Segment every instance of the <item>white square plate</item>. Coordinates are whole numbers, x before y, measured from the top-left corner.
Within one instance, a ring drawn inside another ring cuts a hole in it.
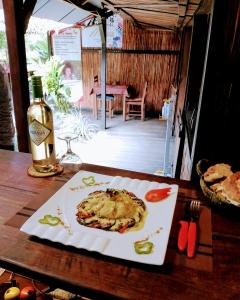
[[[91,251],[96,251],[102,254],[123,259],[144,263],[156,265],[162,265],[164,262],[175,206],[178,192],[178,186],[164,183],[160,183],[122,177],[113,177],[85,171],[80,171],[74,176],[43,205],[24,223],[20,230],[28,234],[52,241]],[[135,194],[139,198],[143,200],[147,208],[147,216],[143,228],[137,231],[132,231],[123,233],[115,232],[111,232],[99,229],[87,227],[78,223],[76,217],[77,209],[77,205],[92,192],[98,190],[105,190],[108,188],[124,189]],[[152,189],[166,188],[167,187],[171,188],[171,192],[169,196],[163,200],[158,202],[149,202],[145,200],[145,194]],[[154,245],[152,253],[148,254],[136,254],[134,247],[134,242],[146,239]],[[44,223],[46,219],[45,215],[51,215],[58,225],[52,226]]]

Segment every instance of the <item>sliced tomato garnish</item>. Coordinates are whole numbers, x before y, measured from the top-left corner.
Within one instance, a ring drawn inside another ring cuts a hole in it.
[[[125,225],[118,230],[120,234],[121,233],[124,233],[128,228],[128,224]]]
[[[160,189],[155,189],[148,191],[145,195],[145,199],[150,202],[157,202],[162,200],[168,197],[170,192],[171,192],[171,188],[164,188]]]

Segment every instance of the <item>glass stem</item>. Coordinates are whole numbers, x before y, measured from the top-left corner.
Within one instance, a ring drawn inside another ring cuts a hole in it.
[[[67,153],[72,153],[70,142],[72,140],[68,138],[66,139],[67,145]]]

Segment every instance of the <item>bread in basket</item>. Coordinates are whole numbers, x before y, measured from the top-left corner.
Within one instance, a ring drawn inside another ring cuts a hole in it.
[[[196,169],[198,174],[200,178],[200,185],[203,192],[206,197],[210,199],[212,203],[217,204],[229,204],[240,207],[240,171],[233,171],[231,165],[224,163],[218,163],[214,164],[204,158],[197,163]]]

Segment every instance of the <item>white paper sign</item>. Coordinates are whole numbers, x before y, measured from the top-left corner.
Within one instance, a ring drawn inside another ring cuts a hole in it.
[[[52,35],[52,39],[53,51],[54,55],[59,56],[62,60],[67,61],[80,61],[81,59],[81,44],[80,33],[80,29],[76,28],[69,28],[61,31]]]
[[[87,27],[82,29],[82,45],[83,47],[94,48],[100,48],[101,46],[101,39],[99,27],[98,25],[93,25],[95,26]]]

